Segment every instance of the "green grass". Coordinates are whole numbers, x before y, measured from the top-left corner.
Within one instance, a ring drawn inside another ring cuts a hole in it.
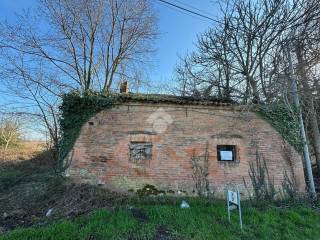
[[[238,217],[235,211],[232,212],[232,224],[228,224],[225,204],[222,202],[215,202],[211,203],[207,201],[188,199],[191,209],[179,209],[179,201],[173,202],[138,202],[133,203],[134,209],[139,209],[142,214],[142,220],[131,212],[128,207],[120,207],[112,211],[108,210],[102,209],[90,215],[77,218],[73,220],[67,220],[46,226],[42,227],[33,227],[25,229],[18,229],[0,237],[1,240],[20,239],[61,239],[65,240],[70,239],[155,239],[160,226],[165,226],[169,233],[165,239],[279,239],[320,239],[320,213],[308,207],[300,206],[285,208],[279,208],[274,206],[259,208],[244,206],[243,211],[243,215],[244,229],[241,231],[238,224]]]

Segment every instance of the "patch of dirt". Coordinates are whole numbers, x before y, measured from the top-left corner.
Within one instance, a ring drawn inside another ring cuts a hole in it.
[[[154,237],[154,240],[168,240],[173,239],[170,232],[166,226],[164,225],[160,225],[157,229],[156,233]]]
[[[131,208],[130,210],[133,216],[133,217],[137,219],[139,223],[143,223],[147,221],[148,219],[147,215],[144,212],[137,208]]]
[[[106,208],[112,210],[116,204],[120,204],[125,200],[125,196],[120,195],[100,188],[82,184],[78,185],[73,183],[63,182],[58,183],[53,179],[46,184],[42,182],[23,183],[9,190],[7,194],[1,194],[0,201],[0,227],[5,231],[13,230],[17,227],[26,227],[34,225],[44,225],[62,218],[70,219],[85,214],[87,214],[97,209]],[[45,215],[49,209],[52,209],[52,213],[49,218]]]

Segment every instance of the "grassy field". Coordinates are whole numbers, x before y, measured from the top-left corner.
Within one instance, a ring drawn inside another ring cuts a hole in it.
[[[21,229],[15,230],[1,237],[0,239],[76,239],[291,239],[320,239],[320,214],[311,208],[303,207],[286,208],[271,206],[261,209],[262,208],[244,207],[243,212],[244,229],[241,231],[238,224],[238,217],[234,213],[232,217],[232,226],[227,221],[225,203],[194,200],[189,199],[191,207],[188,209],[180,209],[178,202],[162,203],[145,203],[141,205],[137,204],[130,206],[116,208],[112,210],[102,209],[97,211],[91,215],[79,217],[72,220],[63,221],[43,227],[33,227],[26,229]]]
[[[46,148],[46,146],[45,142],[37,141],[26,141],[19,143],[17,147],[12,148],[8,148],[6,152],[0,148],[0,161],[19,161],[28,160],[40,153]]]
[[[20,154],[16,160],[10,154],[0,161],[0,240],[32,239],[81,239],[85,240],[108,239],[152,239],[156,240],[175,239],[304,239],[320,239],[320,210],[315,206],[307,203],[291,204],[277,202],[269,205],[255,206],[249,202],[243,202],[243,214],[244,230],[239,229],[237,212],[232,213],[232,225],[228,224],[225,202],[211,199],[160,197],[148,197],[126,196],[88,185],[81,185],[69,182],[65,179],[57,177],[54,171],[54,164],[51,160],[50,152],[41,152],[41,146],[37,144],[31,148],[29,143],[24,145],[26,149],[20,149]],[[181,200],[187,200],[190,205],[190,209],[180,209]],[[47,218],[46,213],[51,207],[53,210],[52,215]]]

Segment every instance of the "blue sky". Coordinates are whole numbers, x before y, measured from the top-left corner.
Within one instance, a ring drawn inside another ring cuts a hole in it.
[[[153,65],[148,75],[151,80],[157,83],[162,83],[170,81],[172,77],[175,65],[179,60],[178,56],[183,56],[194,48],[193,44],[196,40],[197,33],[198,34],[205,31],[208,27],[215,25],[208,20],[185,13],[172,7],[169,7],[157,0],[151,0],[158,15],[158,22],[159,36],[155,43],[156,51],[155,56],[152,57]],[[24,9],[30,8],[36,5],[37,1],[35,0],[0,0],[0,20],[14,21],[15,17],[15,12],[20,12]],[[171,2],[187,8],[199,9],[203,13],[214,18],[217,14],[217,5],[211,0],[168,0]]]
[[[183,56],[194,49],[194,43],[197,38],[197,34],[204,32],[208,28],[214,26],[214,24],[208,20],[185,13],[161,3],[157,0],[150,0],[154,6],[158,19],[158,24],[159,36],[155,42],[156,54],[150,58],[153,62],[152,66],[148,72],[149,80],[156,85],[169,84],[172,79],[175,67],[179,60],[179,56]],[[26,9],[36,6],[38,0],[0,0],[0,21],[7,20],[10,22],[15,20],[15,13],[18,13]],[[190,9],[198,9],[204,14],[213,18],[217,16],[217,5],[213,3],[213,0],[168,0],[168,1]],[[42,137],[37,131],[31,130],[25,133],[29,139],[42,139]],[[15,105],[19,104],[17,99],[10,99],[3,95],[0,99],[0,105],[2,103],[15,102]]]
[[[155,70],[153,74],[154,79],[161,81],[170,81],[175,65],[179,60],[178,56],[184,56],[188,51],[192,51],[197,38],[197,34],[204,32],[209,27],[215,26],[214,24],[208,20],[190,15],[188,15],[174,8],[170,8],[165,5],[160,3],[156,0],[152,0],[155,2],[155,7],[158,13],[159,19],[158,23],[160,35],[156,43],[156,46],[158,50],[155,58],[156,64]],[[209,0],[179,0],[181,1],[171,0],[171,2],[176,3],[182,6],[189,8],[192,6],[213,17],[217,16],[217,6]]]

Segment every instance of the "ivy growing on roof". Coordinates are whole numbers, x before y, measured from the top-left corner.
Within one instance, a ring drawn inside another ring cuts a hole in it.
[[[215,98],[207,99],[188,97],[178,97],[166,95],[152,94],[116,94],[102,95],[101,93],[93,92],[87,92],[84,94],[77,92],[72,92],[63,96],[62,103],[60,107],[61,116],[59,121],[61,134],[61,140],[59,144],[59,160],[58,167],[60,171],[64,171],[68,167],[67,156],[72,149],[80,133],[82,127],[89,119],[100,111],[112,108],[114,104],[128,101],[148,102],[153,103],[168,102],[178,104],[189,104],[212,105],[225,106],[234,104],[234,102],[230,102]],[[281,134],[284,139],[292,145],[300,152],[302,148],[302,142],[298,130],[298,122],[295,113],[291,113],[282,103],[278,104],[260,106],[256,112],[265,119],[270,122],[273,127]]]

